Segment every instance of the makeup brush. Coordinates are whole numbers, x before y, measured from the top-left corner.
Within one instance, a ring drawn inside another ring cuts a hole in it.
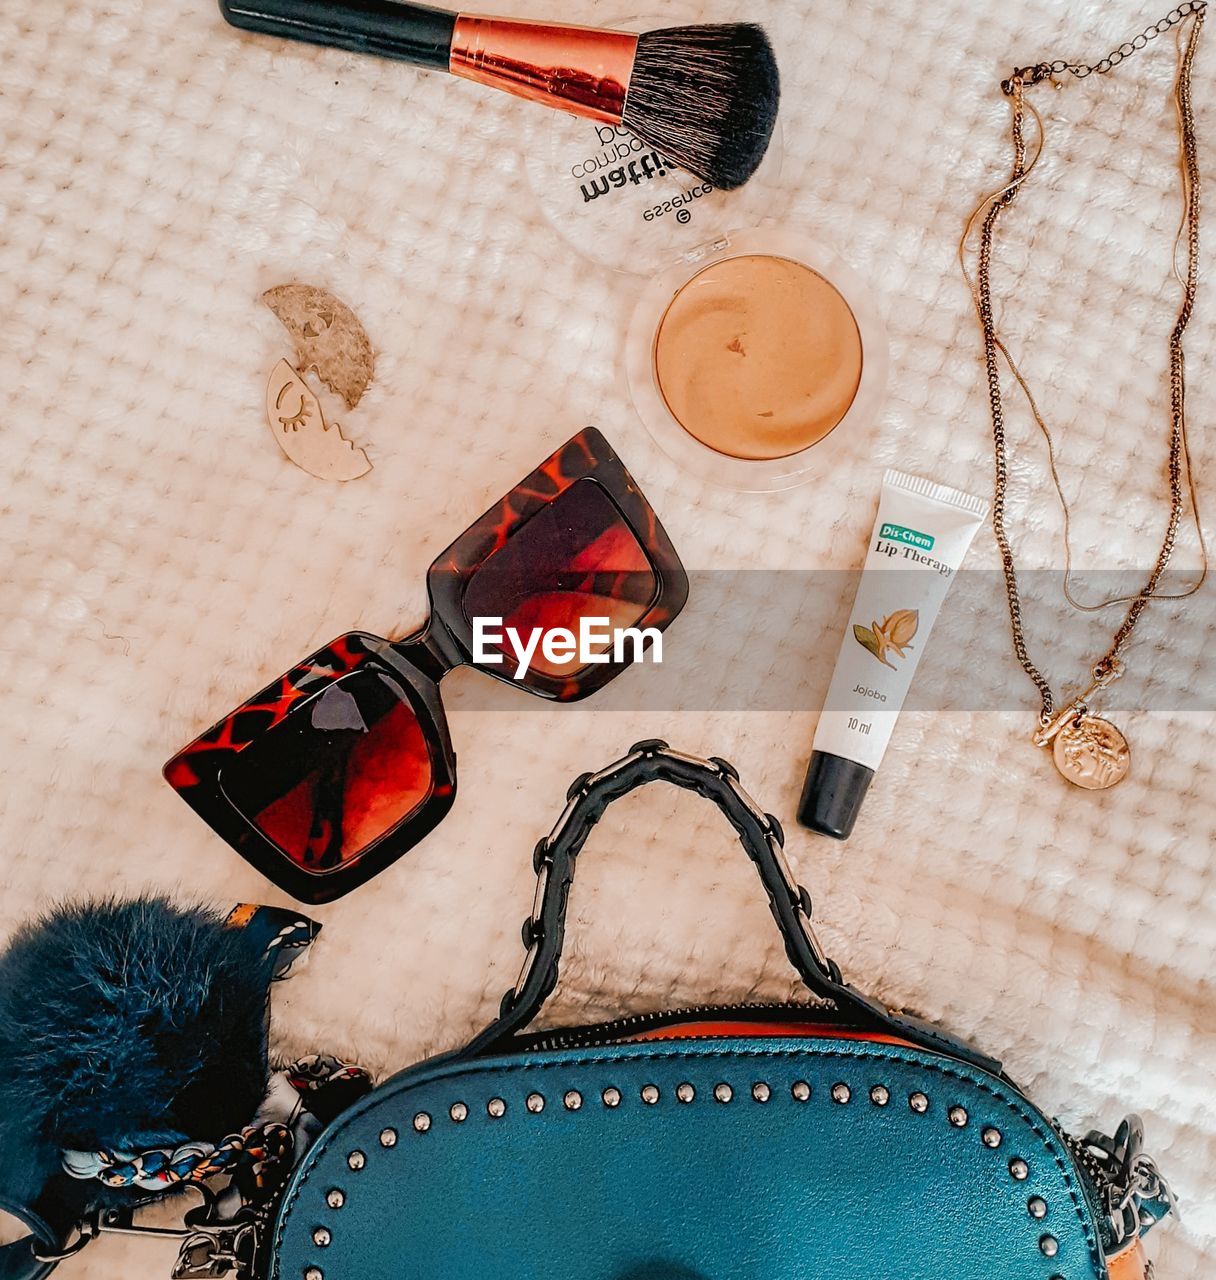
[[[750,23],[691,25],[634,33],[505,18],[475,16],[387,0],[219,0],[226,20],[238,28],[409,61],[415,65],[437,69],[596,121],[622,126],[676,165],[719,188],[739,187],[756,171],[771,139],[779,101],[779,77],[771,46],[762,28]]]

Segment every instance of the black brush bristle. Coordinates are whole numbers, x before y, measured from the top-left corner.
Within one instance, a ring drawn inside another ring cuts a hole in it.
[[[779,75],[772,47],[763,29],[756,24],[710,24],[666,28],[640,34],[622,124],[667,159],[719,188],[730,189],[744,184],[758,168],[771,139],[779,104]]]

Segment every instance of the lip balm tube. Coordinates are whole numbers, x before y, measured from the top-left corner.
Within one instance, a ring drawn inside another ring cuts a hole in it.
[[[892,470],[885,473],[875,529],[825,703],[813,741],[813,750],[798,810],[798,821],[813,831],[844,841],[851,834],[870,782],[880,764],[942,602],[988,508],[988,502],[923,478]]]

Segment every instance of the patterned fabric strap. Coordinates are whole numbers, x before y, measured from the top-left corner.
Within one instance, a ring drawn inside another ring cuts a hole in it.
[[[153,1148],[139,1153],[102,1151],[96,1152],[66,1151],[63,1157],[63,1167],[73,1177],[84,1180],[96,1178],[109,1187],[162,1191],[181,1183],[197,1183],[222,1173],[232,1173],[238,1165],[249,1164],[257,1180],[261,1181],[266,1172],[289,1158],[294,1147],[291,1131],[281,1123],[247,1128],[227,1137],[218,1145],[193,1142],[174,1148]]]
[[[97,1179],[109,1187],[164,1191],[182,1183],[199,1183],[221,1174],[236,1175],[245,1185],[242,1194],[248,1200],[271,1185],[290,1166],[302,1128],[311,1135],[327,1120],[372,1086],[368,1071],[326,1055],[308,1055],[271,1076],[267,1097],[252,1124],[216,1143],[188,1142],[172,1147],[159,1147],[137,1152],[115,1151],[64,1151],[62,1161],[64,1169],[75,1179]]]

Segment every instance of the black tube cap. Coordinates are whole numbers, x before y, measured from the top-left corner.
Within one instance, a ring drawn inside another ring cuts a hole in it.
[[[810,830],[840,840],[845,840],[850,836],[875,771],[854,761],[827,752],[815,751],[811,757],[797,813],[798,821]]]

